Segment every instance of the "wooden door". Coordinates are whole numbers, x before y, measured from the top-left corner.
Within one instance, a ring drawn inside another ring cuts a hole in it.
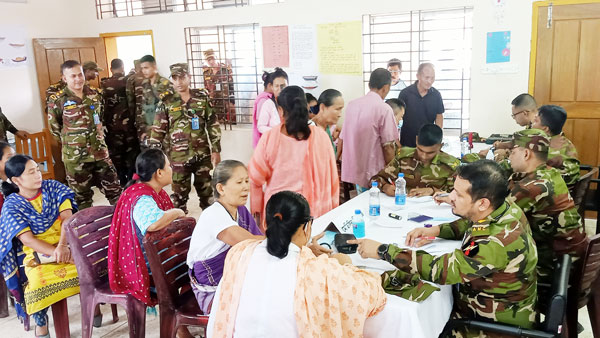
[[[50,84],[58,82],[61,78],[60,65],[67,60],[74,60],[78,61],[82,64],[87,61],[94,61],[104,70],[99,74],[99,78],[108,76],[108,70],[104,43],[102,38],[67,38],[45,39],[33,39],[33,43],[40,96],[44,110],[42,116],[45,128],[48,128],[48,119],[45,113],[46,105],[46,90]],[[55,167],[55,173],[56,179],[64,182],[65,178],[64,165],[61,159],[61,147],[52,138],[52,151]],[[94,80],[91,85],[98,87],[100,81]]]
[[[569,115],[564,128],[565,135],[573,141],[578,150],[581,164],[600,165],[600,37],[600,3],[589,3],[569,4],[561,5],[559,0],[553,2],[550,28],[548,25],[548,7],[547,2],[534,3],[534,16],[538,14],[537,26],[533,28],[534,38],[532,52],[532,68],[530,90],[539,104],[556,104],[564,107]]]

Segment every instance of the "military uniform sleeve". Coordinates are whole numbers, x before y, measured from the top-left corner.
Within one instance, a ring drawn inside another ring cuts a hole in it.
[[[206,122],[209,141],[211,145],[211,151],[214,153],[221,153],[221,131],[220,126],[216,112],[213,108],[209,98],[207,96],[205,105],[206,107],[206,116],[208,117]]]
[[[475,243],[465,250],[457,249],[450,253],[438,256],[434,256],[429,254],[424,251],[414,251],[402,249],[390,244],[385,259],[399,269],[407,272],[419,274],[422,279],[439,284],[446,285],[465,283],[481,278],[486,277],[506,267],[508,261],[506,255],[502,255],[503,249],[499,243],[487,239]]]
[[[0,107],[0,119],[3,125],[4,125],[4,129],[14,134],[19,130],[12,125],[12,124],[3,113]]]
[[[452,240],[462,240],[465,233],[471,225],[471,222],[465,219],[461,218],[450,223],[445,223],[440,225],[440,234],[437,236],[440,238]]]
[[[382,188],[386,184],[390,184],[390,179],[393,183],[396,180],[400,171],[401,162],[402,158],[397,155],[388,165],[377,174],[371,178],[371,181],[375,181],[378,182],[378,186]]]
[[[168,110],[164,102],[165,101],[160,101],[158,105],[154,121],[152,126],[150,130],[149,141],[149,147],[159,148],[161,147],[164,139],[169,128],[168,121]]]
[[[62,108],[56,98],[50,98],[48,102],[47,108],[48,112],[48,123],[50,132],[57,142],[60,143],[62,142],[61,138],[62,124],[63,119],[62,118]]]
[[[565,181],[568,186],[574,185],[579,180],[580,174],[580,162],[578,159],[571,157],[563,157],[563,166],[562,175]]]

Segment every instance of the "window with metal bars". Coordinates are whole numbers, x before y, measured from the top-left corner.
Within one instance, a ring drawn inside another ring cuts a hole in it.
[[[369,15],[363,16],[363,45],[365,90],[368,90],[368,82],[371,71],[379,67],[386,68],[388,61],[394,57],[402,61],[402,72],[400,78],[408,85],[415,83],[418,66],[422,63],[429,62],[435,64],[436,78],[433,86],[440,91],[445,105],[444,126],[447,135],[457,135],[469,128],[469,121],[472,36],[472,6],[453,9],[415,11],[393,14]]]
[[[204,27],[193,27],[185,28],[187,59],[190,68],[192,87],[197,88],[206,88],[210,93],[219,115],[220,120],[232,124],[251,124],[254,100],[263,87],[261,70],[258,66],[263,64],[262,57],[262,45],[259,24],[248,24],[246,25],[235,25]],[[214,63],[210,64],[209,59],[212,54],[214,58]]]
[[[99,19],[136,16],[160,13],[194,11],[228,7],[237,7],[282,2],[286,0],[96,0],[97,18]]]

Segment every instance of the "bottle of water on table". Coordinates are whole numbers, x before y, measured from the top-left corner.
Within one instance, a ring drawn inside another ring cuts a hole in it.
[[[353,233],[356,238],[361,238],[365,237],[365,223],[360,209],[356,209],[354,214],[352,218]]]
[[[369,191],[369,215],[372,217],[376,217],[380,215],[380,199],[379,195],[380,191],[378,188],[378,183],[376,182],[372,182],[372,186],[370,190]]]
[[[406,182],[404,178],[404,174],[399,172],[397,180],[395,182],[395,205],[400,206],[404,206],[406,203]]]
[[[463,137],[461,141],[461,158],[462,158],[467,154],[470,152],[470,148],[469,144],[468,139],[467,137]]]

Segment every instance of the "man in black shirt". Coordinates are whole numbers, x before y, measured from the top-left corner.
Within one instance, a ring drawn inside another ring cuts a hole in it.
[[[443,129],[443,121],[444,105],[439,91],[432,87],[435,80],[435,70],[433,64],[429,63],[424,63],[419,66],[417,74],[417,81],[400,92],[399,99],[403,100],[406,104],[406,108],[403,125],[401,131],[401,137],[400,142],[402,146],[416,147],[416,136],[420,128],[424,125],[430,123],[434,123]]]

